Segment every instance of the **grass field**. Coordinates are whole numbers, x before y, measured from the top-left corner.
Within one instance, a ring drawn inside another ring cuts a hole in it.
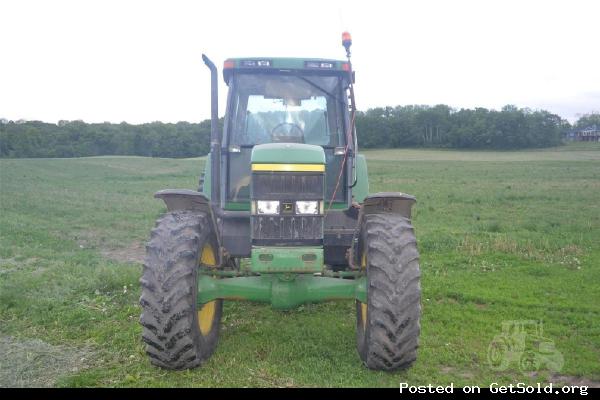
[[[221,338],[216,354],[200,369],[172,373],[152,367],[146,358],[140,338],[139,279],[144,246],[155,219],[166,209],[161,202],[152,198],[152,192],[164,188],[195,188],[203,159],[172,160],[130,157],[0,160],[0,386],[398,386],[399,382],[488,386],[492,382],[553,382],[565,384],[600,384],[600,147],[579,145],[540,151],[496,152],[465,152],[422,150],[384,150],[367,152],[372,191],[403,191],[417,196],[414,220],[421,256],[423,303],[421,346],[417,362],[410,370],[390,373],[365,370],[356,354],[354,305],[352,301],[303,306],[291,312],[276,312],[266,305],[226,302]],[[512,320],[543,320],[544,336],[553,341],[565,360],[561,372],[522,373],[516,365],[498,373],[489,367],[486,354],[491,340],[501,332],[501,322]]]

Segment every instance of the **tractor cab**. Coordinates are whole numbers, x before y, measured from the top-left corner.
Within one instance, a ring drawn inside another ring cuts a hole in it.
[[[227,102],[223,131],[218,133],[218,151],[211,150],[204,176],[221,184],[203,184],[202,192],[209,198],[215,211],[221,215],[222,240],[229,253],[236,257],[251,257],[253,246],[319,246],[316,250],[304,255],[332,265],[347,265],[347,253],[357,221],[357,213],[351,210],[352,201],[361,202],[368,193],[368,181],[364,178],[353,190],[352,185],[356,180],[356,146],[355,133],[351,123],[350,81],[354,76],[348,61],[307,58],[235,58],[225,60],[223,67],[223,78],[228,87]],[[297,265],[299,269],[314,268],[315,272],[322,267],[319,263],[308,262]],[[363,157],[360,170],[366,175],[366,164]],[[325,248],[323,242],[331,242]]]
[[[267,59],[229,59],[224,62],[223,77],[229,88],[221,152],[226,189],[221,198],[224,209],[239,210],[250,210],[251,155],[254,148],[264,144],[303,144],[321,147],[325,158],[325,199],[331,199],[334,194],[347,143],[347,131],[350,123],[347,90],[349,85],[348,62],[332,60],[271,58]],[[347,202],[346,174],[343,175],[333,202],[342,204]],[[349,145],[351,150],[354,142],[351,138]],[[271,146],[283,150],[286,146]],[[294,146],[296,150],[304,146]],[[280,153],[285,161],[287,157]]]

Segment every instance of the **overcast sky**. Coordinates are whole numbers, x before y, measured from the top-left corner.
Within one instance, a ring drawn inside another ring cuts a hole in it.
[[[220,1],[61,1],[0,0],[0,117],[11,119],[33,119],[55,122],[61,119],[100,122],[199,121],[209,117],[209,74],[200,57],[204,51],[221,69],[224,58],[247,56],[284,56],[342,58],[346,55],[340,43],[342,30],[349,30],[353,37],[353,61],[357,76],[356,92],[358,108],[362,110],[375,106],[444,103],[456,108],[485,107],[499,109],[505,104],[546,109],[572,121],[580,114],[600,110],[600,0],[532,1],[378,1],[374,0]],[[221,115],[226,87],[220,77]]]

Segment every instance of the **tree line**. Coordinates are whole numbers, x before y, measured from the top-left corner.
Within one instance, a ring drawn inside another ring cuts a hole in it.
[[[82,121],[61,121],[57,124],[34,121],[5,122],[0,124],[0,157],[78,157],[108,155],[130,155],[156,157],[192,157],[208,154],[210,143],[210,119],[199,123],[180,122],[176,123],[167,123],[157,122],[135,125],[123,122],[118,124],[110,123],[86,123]]]
[[[455,110],[446,105],[426,106],[417,106],[411,105],[370,109],[357,115],[356,121],[360,142],[363,147],[434,147],[488,149],[512,149],[555,146],[561,143],[563,133],[570,128],[569,122],[547,111],[534,111],[527,109],[521,109],[508,104],[499,111],[482,108]]]
[[[543,110],[535,111],[506,105],[499,111],[482,108],[455,110],[446,105],[426,106],[405,106],[373,108],[363,112],[357,112],[356,123],[360,148],[434,147],[485,149],[511,149],[556,146],[561,143],[562,135],[572,127],[568,122],[557,115]],[[136,125],[125,123],[86,123],[82,121],[61,121],[57,124],[34,121],[8,121],[3,118],[0,122],[0,157],[76,157],[106,155],[130,155],[160,157],[192,157],[205,155],[209,152],[210,132],[210,120],[194,123],[185,122],[171,123],[154,122]],[[599,120],[600,115],[594,114],[582,117],[575,126]]]

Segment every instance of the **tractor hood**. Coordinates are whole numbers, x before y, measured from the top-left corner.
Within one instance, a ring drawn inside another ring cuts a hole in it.
[[[252,150],[251,159],[251,164],[325,164],[325,154],[321,146],[295,143],[271,143],[267,144],[262,144],[254,146]]]

